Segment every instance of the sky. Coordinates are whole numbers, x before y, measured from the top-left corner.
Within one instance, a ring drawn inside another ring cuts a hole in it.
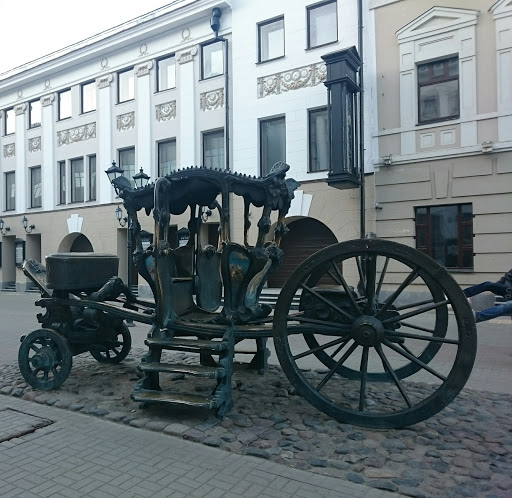
[[[168,4],[173,0],[93,0],[80,1],[76,0],[0,0],[0,17],[2,21],[0,31],[0,74],[4,72],[60,49]]]

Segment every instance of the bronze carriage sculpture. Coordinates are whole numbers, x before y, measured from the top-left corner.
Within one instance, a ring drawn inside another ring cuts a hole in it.
[[[367,427],[392,428],[414,424],[439,412],[455,398],[469,378],[476,354],[476,329],[471,309],[458,285],[446,270],[426,255],[403,244],[372,238],[342,242],[318,251],[298,266],[283,286],[274,309],[259,302],[263,287],[284,256],[278,244],[287,231],[284,221],[298,183],[285,177],[289,166],[278,162],[266,177],[258,178],[205,168],[191,168],[177,171],[142,188],[135,188],[121,175],[112,182],[126,209],[132,224],[133,258],[138,271],[153,291],[154,303],[136,299],[118,277],[105,273],[105,286],[86,289],[64,283],[59,291],[49,289],[41,266],[26,262],[24,271],[41,287],[42,297],[37,304],[46,308],[46,314],[39,318],[44,327],[23,339],[19,356],[20,368],[27,381],[37,388],[53,388],[61,384],[70,372],[69,355],[88,350],[82,339],[80,348],[72,338],[77,327],[104,331],[107,338],[102,342],[96,332],[90,350],[101,361],[118,361],[124,354],[123,318],[152,325],[146,341],[148,349],[139,366],[142,376],[131,397],[142,405],[156,403],[204,406],[224,417],[232,407],[231,377],[236,343],[245,339],[254,339],[258,348],[250,365],[264,372],[267,359],[266,338],[272,338],[280,364],[295,390],[319,410],[340,421]],[[163,378],[172,373],[190,374],[213,382],[212,394],[206,396],[168,390]],[[231,241],[229,200],[234,195],[244,198],[244,244]],[[190,211],[188,242],[178,248],[170,242],[169,230],[171,216]],[[202,241],[203,212],[217,209],[220,221],[218,245],[210,245]],[[144,250],[138,214],[142,209],[155,220],[154,243]],[[201,355],[199,365],[176,365],[166,361],[166,351],[185,351]],[[250,206],[261,210],[256,244],[249,245]],[[271,213],[278,213],[272,232]]]

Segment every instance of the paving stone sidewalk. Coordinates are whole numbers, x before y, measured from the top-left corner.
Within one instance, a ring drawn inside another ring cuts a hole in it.
[[[341,486],[346,482],[366,485],[368,489],[389,491],[416,497],[450,497],[469,496],[495,498],[512,496],[512,395],[465,390],[442,412],[424,422],[402,430],[370,430],[339,423],[330,419],[296,395],[279,367],[273,365],[263,377],[239,367],[235,370],[234,410],[223,422],[202,411],[181,410],[173,411],[156,406],[141,410],[129,397],[138,379],[136,367],[143,350],[136,347],[121,365],[99,364],[88,355],[74,356],[72,373],[59,390],[46,393],[34,390],[24,382],[15,363],[0,368],[0,393],[90,416],[115,422],[119,425],[140,428],[156,433],[160,432],[194,442],[201,451],[207,447],[224,450],[224,455],[247,455],[292,469],[306,470],[318,475],[337,479]],[[174,381],[177,386],[188,381],[177,375]]]

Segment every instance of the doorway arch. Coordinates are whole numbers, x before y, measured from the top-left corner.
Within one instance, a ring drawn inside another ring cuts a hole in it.
[[[312,218],[301,218],[287,224],[289,231],[283,238],[281,242],[281,248],[284,253],[284,258],[279,268],[269,279],[268,286],[272,288],[278,287],[282,287],[293,271],[308,257],[319,250],[327,246],[337,243],[338,241],[332,231],[324,223]]]

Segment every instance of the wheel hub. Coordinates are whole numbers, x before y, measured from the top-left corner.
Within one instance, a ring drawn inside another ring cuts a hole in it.
[[[363,315],[355,320],[352,326],[352,337],[356,343],[362,346],[367,346],[374,347],[382,342],[382,339],[384,335],[384,328],[381,321],[371,316]]]
[[[48,369],[54,366],[56,361],[55,355],[53,351],[49,349],[42,349],[30,359],[33,367],[37,369]]]

